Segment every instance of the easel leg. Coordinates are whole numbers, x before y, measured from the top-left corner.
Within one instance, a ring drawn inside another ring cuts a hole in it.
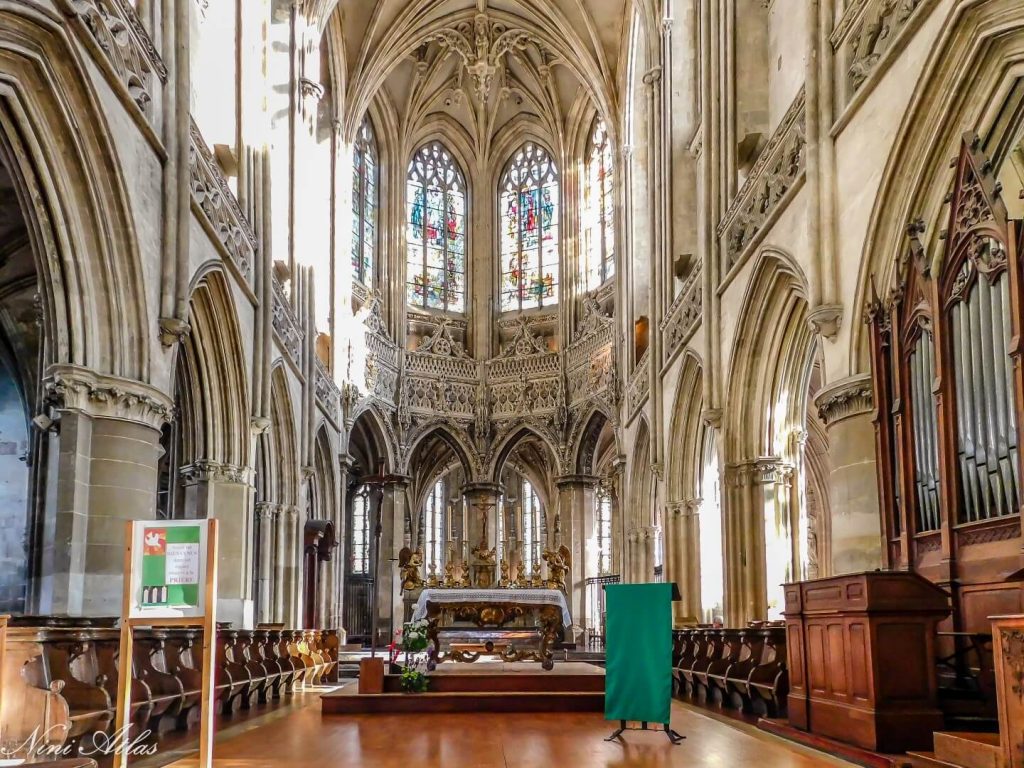
[[[613,741],[619,738],[626,729],[626,721],[620,720],[619,728],[614,731],[610,736],[605,739],[605,741]]]

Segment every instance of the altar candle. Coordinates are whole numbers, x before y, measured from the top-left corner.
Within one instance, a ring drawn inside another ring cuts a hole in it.
[[[447,510],[447,519],[448,541],[450,542],[455,541],[455,532],[453,526],[453,503],[449,502]]]

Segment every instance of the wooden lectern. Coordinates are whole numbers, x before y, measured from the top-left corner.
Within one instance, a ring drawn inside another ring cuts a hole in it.
[[[875,571],[785,585],[785,612],[790,682],[788,713],[791,726],[879,752],[898,753],[913,749],[931,749],[933,732],[943,727],[943,717],[937,706],[937,678],[935,664],[936,625],[950,613],[949,595],[916,573]]]

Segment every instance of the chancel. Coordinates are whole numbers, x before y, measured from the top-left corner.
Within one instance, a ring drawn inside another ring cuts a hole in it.
[[[1024,768],[1024,539],[1021,528],[1024,385],[1024,5],[1018,0],[6,0],[0,4],[0,760],[91,767],[204,763],[479,766],[618,765]]]

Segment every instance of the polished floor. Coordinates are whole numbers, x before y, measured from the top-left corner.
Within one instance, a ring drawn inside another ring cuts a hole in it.
[[[305,696],[301,706],[252,720],[222,733],[215,746],[216,768],[258,768],[275,766],[343,766],[347,768],[548,768],[563,766],[590,768],[803,768],[851,765],[759,732],[753,726],[726,721],[674,701],[672,713],[673,727],[688,738],[679,746],[672,747],[664,735],[655,733],[626,733],[624,745],[603,741],[613,728],[598,714],[519,714],[322,716],[315,696]],[[196,766],[195,756],[173,762],[175,768]]]

